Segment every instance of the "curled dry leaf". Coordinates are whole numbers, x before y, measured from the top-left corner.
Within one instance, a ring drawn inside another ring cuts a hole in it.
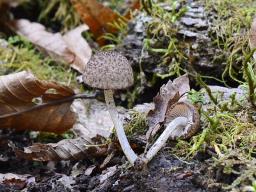
[[[88,30],[88,26],[82,25],[68,32],[63,36],[59,33],[53,33],[47,32],[44,26],[38,23],[32,22],[28,20],[24,19],[19,19],[6,23],[10,28],[20,35],[25,37],[35,45],[37,46],[39,50],[48,55],[53,59],[57,61],[63,61],[69,63],[71,66],[73,68],[81,73],[84,73],[84,68],[90,58],[92,53],[91,49],[81,34],[84,31]]]
[[[132,6],[131,4],[130,9],[126,10],[126,11],[124,15],[125,18],[129,20],[132,18],[132,12],[133,10],[137,10],[141,9],[141,1],[139,0],[135,0],[132,2]]]
[[[31,183],[35,183],[35,177],[33,177],[30,175],[20,175],[11,173],[8,173],[4,174],[0,174],[0,184],[6,186],[13,188],[17,190],[19,190],[24,189],[27,185]]]
[[[16,115],[7,115],[17,112],[22,111],[37,105],[34,103],[35,99],[41,99],[44,104],[47,101],[52,101],[58,99],[60,99],[74,95],[73,90],[68,87],[57,84],[57,83],[38,80],[32,73],[24,71],[21,72],[12,74],[4,76],[0,76],[0,128],[14,128],[17,130],[28,130],[43,131],[59,133],[63,132],[71,128],[75,121],[75,115],[70,109],[71,102],[68,102],[36,109],[28,112]],[[55,93],[51,93],[51,91],[55,90]]]
[[[118,170],[116,165],[111,167],[110,167],[103,171],[101,175],[99,176],[100,184],[104,183],[104,182],[114,175],[116,173],[117,173]]]
[[[149,139],[151,135],[153,136],[159,130],[160,126],[161,123],[165,120],[165,116],[167,109],[167,107],[172,105],[179,101],[181,96],[190,90],[189,81],[187,74],[184,75],[179,77],[174,80],[173,83],[170,79],[166,84],[161,87],[159,93],[154,97],[153,101],[155,105],[155,108],[149,112],[147,118],[149,126],[149,129],[146,134],[147,139]],[[184,96],[181,100],[182,100],[186,99],[185,98]]]
[[[79,14],[83,22],[88,25],[94,36],[99,44],[100,45],[104,45],[104,40],[100,37],[105,33],[113,33],[117,32],[117,28],[113,27],[112,23],[121,21],[126,23],[128,19],[131,19],[131,11],[136,9],[140,9],[141,5],[139,0],[135,0],[130,7],[123,16],[115,12],[109,8],[100,3],[96,0],[71,0],[72,4],[73,2],[74,7]]]
[[[105,156],[107,153],[107,145],[100,145],[100,147],[96,145],[93,145],[86,140],[88,139],[81,137],[77,137],[79,138],[71,139],[64,139],[57,143],[42,144],[38,143],[33,145],[29,147],[25,147],[23,151],[15,147],[13,147],[15,152],[18,157],[29,160],[40,161],[52,161],[81,159],[91,157]]]
[[[109,8],[103,5],[96,0],[71,0],[76,10],[80,15],[83,22],[87,24],[95,37],[100,45],[104,43],[102,39],[98,39],[106,32],[112,33],[117,31],[116,30],[110,25],[109,24],[122,18],[121,17],[118,13],[117,13],[113,11]]]

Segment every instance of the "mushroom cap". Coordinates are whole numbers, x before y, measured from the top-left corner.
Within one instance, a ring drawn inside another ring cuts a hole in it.
[[[198,130],[200,126],[200,117],[198,112],[193,105],[190,104],[186,102],[178,102],[169,108],[166,113],[165,126],[166,126],[173,120],[178,117],[186,117],[188,120],[188,122],[186,126],[179,127],[175,129],[170,137],[171,139],[175,139],[178,137],[180,137],[184,139],[187,139],[193,136]]]
[[[85,68],[85,71],[83,75],[83,81],[88,85],[95,88],[104,89],[112,89],[110,90],[124,89],[129,87],[133,84],[134,80],[133,76],[133,72],[130,64],[126,57],[125,57],[119,53],[114,51],[99,51],[91,57]]]

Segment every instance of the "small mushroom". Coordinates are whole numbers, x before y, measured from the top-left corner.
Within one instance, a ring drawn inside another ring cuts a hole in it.
[[[252,21],[249,37],[249,44],[251,49],[254,50],[256,49],[256,16],[253,20],[253,23]],[[254,55],[253,56],[255,60],[256,58],[256,54],[254,51]]]
[[[174,105],[168,109],[166,113],[165,126],[166,128],[157,140],[145,155],[144,162],[149,162],[165,144],[169,138],[174,139],[178,137],[184,138],[185,139],[189,138],[195,134],[198,131],[199,127],[199,116],[198,112],[194,107],[194,106],[186,102],[179,102]]]
[[[250,46],[252,49],[255,48],[256,48],[256,16],[253,20],[252,24],[251,25],[250,34],[249,38]]]
[[[134,163],[138,157],[134,152],[130,146],[127,138],[124,131],[123,125],[118,116],[118,112],[117,112],[113,96],[113,90],[125,89],[133,85],[134,80],[133,76],[133,72],[130,64],[127,59],[118,52],[110,51],[105,52],[101,51],[93,55],[88,63],[87,63],[83,77],[83,81],[88,85],[95,88],[103,89],[104,91],[105,99],[108,109],[116,130],[117,136],[119,140],[121,147],[124,153],[131,164],[134,165]]]

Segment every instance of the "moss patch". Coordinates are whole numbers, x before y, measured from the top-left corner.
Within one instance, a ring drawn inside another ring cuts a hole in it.
[[[252,0],[202,0],[206,7],[206,11],[212,15],[212,25],[210,29],[210,32],[213,43],[217,46],[222,50],[221,55],[216,55],[216,59],[221,58],[226,61],[226,67],[222,75],[223,80],[228,77],[241,84],[241,78],[243,73],[240,69],[242,68],[242,64],[245,59],[244,55],[250,53],[248,37],[248,33],[253,18],[256,13],[256,2]]]
[[[76,86],[75,78],[76,74],[66,65],[59,63],[54,62],[53,60],[48,57],[45,57],[35,50],[32,44],[22,38],[18,36],[15,36],[11,38],[10,37],[8,47],[0,46],[0,59],[1,63],[0,68],[0,75],[5,75],[11,73],[18,72],[24,70],[30,70],[38,78],[43,80],[56,81],[62,84]]]

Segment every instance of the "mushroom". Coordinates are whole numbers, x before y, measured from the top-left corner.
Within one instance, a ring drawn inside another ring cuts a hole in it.
[[[255,48],[256,46],[256,16],[253,20],[252,25],[251,23],[250,36],[249,40],[250,46],[251,48]]]
[[[194,107],[194,106],[186,102],[179,102],[169,108],[166,113],[165,124],[166,129],[163,132],[150,149],[149,149],[144,158],[144,162],[146,163],[150,161],[165,144],[169,138],[174,139],[180,137],[184,139],[190,138],[192,136],[196,133],[199,128],[199,116],[198,112]]]
[[[86,65],[84,74],[83,75],[83,81],[88,85],[95,88],[103,89],[106,103],[109,112],[115,127],[118,139],[122,149],[127,158],[133,166],[138,157],[134,152],[131,147],[125,134],[124,130],[123,125],[118,116],[118,112],[117,112],[113,96],[113,90],[125,89],[133,85],[134,80],[133,76],[133,72],[130,64],[128,60],[118,52],[110,51],[99,51],[91,57],[90,61]]]
[[[251,49],[254,50],[256,49],[256,16],[253,20],[253,22],[252,22],[250,31],[249,36],[249,44]],[[256,55],[255,50],[253,55],[254,59],[256,59]]]

